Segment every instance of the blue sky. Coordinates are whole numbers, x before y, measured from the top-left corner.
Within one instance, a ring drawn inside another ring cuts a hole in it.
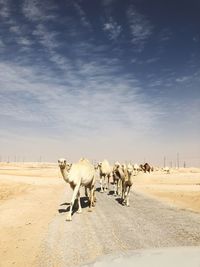
[[[145,160],[157,164],[163,164],[163,157],[166,156],[167,162],[175,164],[177,152],[180,156],[180,160],[192,165],[200,165],[200,32],[200,2],[196,0],[187,1],[131,0],[83,0],[76,1],[0,0],[0,118],[1,122],[0,133],[1,158],[36,160],[42,156],[43,160],[54,161],[63,156],[71,160],[76,160],[83,155],[91,159],[129,160],[140,163]]]

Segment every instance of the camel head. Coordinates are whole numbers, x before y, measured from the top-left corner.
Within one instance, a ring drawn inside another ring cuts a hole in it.
[[[97,171],[99,167],[99,164],[94,164],[94,168],[96,172]]]
[[[120,166],[120,163],[118,161],[114,163],[115,170],[116,168],[117,170]]]
[[[58,164],[60,168],[61,169],[65,169],[69,170],[71,168],[71,164],[66,161],[67,160],[62,158],[58,160]]]
[[[133,166],[129,163],[127,166],[127,171],[130,176],[133,172]]]
[[[125,172],[127,168],[125,163],[123,163],[122,165],[121,163],[121,167],[123,171],[124,172]]]
[[[138,170],[139,168],[138,164],[136,162],[133,166],[134,170]]]
[[[96,167],[97,170],[99,168],[100,170],[102,166],[102,162],[99,162]]]

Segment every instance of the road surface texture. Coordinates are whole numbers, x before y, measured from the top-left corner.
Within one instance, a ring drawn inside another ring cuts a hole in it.
[[[122,253],[130,250],[167,247],[190,246],[200,246],[200,214],[172,207],[137,192],[131,192],[130,201],[130,207],[122,206],[118,201],[118,199],[111,194],[96,192],[96,193],[97,198],[97,202],[96,206],[92,212],[88,212],[87,202],[86,198],[82,197],[82,205],[84,206],[82,214],[74,213],[71,223],[66,221],[66,213],[68,206],[69,196],[65,192],[61,198],[60,205],[57,214],[51,222],[41,249],[41,253],[38,258],[37,267],[66,267],[77,266],[91,262],[100,256],[112,253]]]

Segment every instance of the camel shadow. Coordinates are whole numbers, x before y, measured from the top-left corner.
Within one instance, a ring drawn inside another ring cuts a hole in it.
[[[100,192],[101,191],[101,187],[97,187],[95,190],[96,192]]]
[[[71,204],[69,202],[65,202],[65,203],[60,204],[60,206],[69,205]]]
[[[89,198],[87,197],[81,197],[80,200],[82,209],[89,207]],[[65,203],[60,204],[60,206],[68,206],[65,208],[59,208],[58,211],[60,213],[64,213],[69,212],[70,208],[70,203],[67,202]],[[76,198],[73,208],[72,212],[72,216],[78,209],[78,202]]]
[[[108,193],[108,195],[114,195],[114,190],[110,190]]]
[[[118,197],[114,200],[116,201],[121,205],[123,206],[123,202],[122,198]]]

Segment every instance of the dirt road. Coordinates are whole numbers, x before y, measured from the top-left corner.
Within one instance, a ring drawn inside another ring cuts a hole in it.
[[[99,256],[119,251],[120,252],[129,250],[145,248],[166,247],[189,246],[200,246],[200,215],[187,211],[171,207],[165,204],[136,192],[132,192],[130,200],[131,207],[124,207],[120,205],[114,196],[97,192],[97,206],[92,213],[87,212],[87,208],[84,208],[82,214],[75,213],[72,222],[65,222],[67,205],[66,200],[66,195],[64,194],[57,214],[52,220],[42,246],[40,255],[38,259],[37,266],[41,267],[54,266],[60,267],[69,266],[74,266],[92,261]]]
[[[175,173],[168,176],[157,173],[150,175],[137,175],[133,190],[130,197],[130,208],[121,206],[113,195],[97,192],[97,204],[92,213],[87,211],[87,200],[82,197],[83,214],[74,213],[72,222],[66,222],[66,213],[72,192],[63,180],[56,164],[26,164],[19,165],[7,164],[1,166],[0,173],[0,267],[24,267],[28,266],[35,267],[61,267],[81,265],[93,261],[99,256],[112,253],[124,252],[136,249],[161,247],[195,246],[200,246],[200,213],[191,212],[180,208],[191,208],[195,211],[199,211],[199,196],[200,172],[196,173]],[[192,201],[188,202],[188,192],[189,194]]]

